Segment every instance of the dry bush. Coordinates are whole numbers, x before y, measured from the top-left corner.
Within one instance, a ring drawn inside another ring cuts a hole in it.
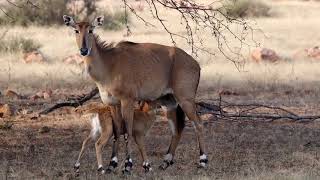
[[[15,6],[11,4],[7,4],[4,9],[6,10],[7,14],[11,16],[13,19],[3,16],[1,17],[0,22],[1,25],[10,23],[16,25],[26,26],[33,25],[45,25],[58,24],[62,24],[63,22],[61,17],[66,13],[68,12],[68,10],[64,0],[41,0],[43,1],[39,1],[38,8],[29,6],[26,6],[26,2],[24,1],[18,1],[14,2],[18,7]],[[68,3],[69,0],[67,0]]]
[[[6,25],[8,24],[13,25],[26,26],[35,25],[39,26],[48,25],[63,25],[62,15],[67,14],[73,16],[80,20],[91,19],[97,14],[101,14],[98,9],[96,4],[97,0],[90,1],[86,1],[62,0],[44,0],[40,1],[37,1],[37,7],[30,6],[26,5],[26,1],[19,1],[13,2],[17,5],[8,4],[3,8],[10,17],[3,15],[0,18],[0,25]],[[112,16],[110,13],[102,11],[102,14],[105,14],[106,18],[106,24],[103,29],[120,29],[125,22],[125,13],[122,11],[116,11]]]
[[[36,50],[38,50],[41,46],[39,43],[31,39],[29,39],[22,37],[16,36],[12,36],[14,37],[2,38],[0,41],[0,52],[8,52],[12,53],[20,51],[21,52],[30,52]]]
[[[227,15],[234,17],[259,17],[270,16],[270,9],[271,9],[268,5],[261,1],[255,0],[228,0],[225,5],[224,8],[226,12]]]
[[[124,27],[126,21],[131,22],[129,21],[130,19],[128,15],[126,18],[126,15],[124,11],[117,11],[113,14],[111,14],[107,12],[101,13],[104,15],[105,19],[103,26],[103,29],[110,30],[118,30]]]

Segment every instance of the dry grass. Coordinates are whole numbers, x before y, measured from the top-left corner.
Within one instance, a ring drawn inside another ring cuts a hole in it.
[[[312,82],[316,85],[318,73],[316,69],[318,62],[311,62],[303,57],[294,57],[295,54],[306,48],[315,46],[320,41],[317,37],[319,27],[316,16],[320,7],[319,3],[311,2],[307,3],[301,2],[289,2],[285,1],[271,4],[273,10],[279,13],[279,17],[253,19],[252,22],[256,22],[258,27],[264,30],[264,34],[257,32],[255,34],[255,39],[263,44],[261,46],[273,48],[282,56],[290,58],[295,61],[291,63],[282,63],[274,66],[270,65],[255,65],[248,63],[240,72],[220,54],[213,40],[208,33],[202,34],[212,41],[207,43],[206,46],[213,51],[217,52],[215,57],[204,53],[200,54],[198,59],[202,67],[202,82],[209,82],[209,85],[213,87],[227,86],[234,87],[234,84],[240,84],[244,85],[243,82],[250,82],[254,86],[269,87],[276,83],[286,86],[299,87],[301,83],[308,82]],[[34,75],[43,73],[47,67],[48,81],[53,81],[31,85],[35,88],[43,88],[43,85],[51,84],[52,88],[60,87],[59,83],[51,83],[63,80],[67,82],[79,82],[84,78],[77,73],[73,74],[72,71],[80,71],[71,66],[61,64],[61,60],[68,55],[77,53],[77,49],[72,31],[65,27],[58,28],[54,27],[48,28],[31,27],[26,29],[24,28],[15,27],[10,29],[7,36],[17,34],[33,39],[42,44],[41,50],[49,59],[51,63],[47,65],[22,65],[21,62],[22,55],[18,53],[12,54],[3,54],[0,60],[0,80],[5,82],[9,75],[8,70],[11,66],[11,76],[24,77],[28,77],[25,82],[21,81],[11,81],[8,86],[17,87],[17,83],[28,86],[29,80],[43,82],[46,77]],[[140,42],[153,42],[170,45],[170,37],[164,32],[154,28],[145,28],[142,23],[136,20],[133,25],[133,35],[129,37],[123,37],[125,30],[116,32],[99,30],[98,32],[106,41],[118,41],[124,39]],[[188,52],[192,51],[182,39],[177,39],[179,46]],[[243,56],[248,57],[249,51],[253,49],[248,47],[243,50]],[[179,24],[177,19],[170,19],[167,24],[174,25]],[[162,12],[167,17],[172,17],[172,12]],[[6,83],[1,83],[0,89],[6,88]],[[59,64],[66,73],[60,73]],[[183,29],[173,28],[179,32],[184,33]],[[27,68],[28,71],[22,71],[18,68]],[[301,8],[307,9],[305,10],[301,16]],[[148,12],[144,10],[146,17]],[[232,41],[230,45],[236,45]],[[220,82],[216,84],[211,82]]]
[[[178,148],[177,163],[171,168],[164,172],[157,169],[163,155],[167,148],[170,136],[166,124],[158,123],[152,128],[151,136],[147,137],[147,149],[156,170],[153,174],[145,176],[139,166],[140,162],[137,157],[134,178],[175,179],[281,179],[319,179],[320,166],[319,157],[319,122],[307,124],[277,122],[269,123],[247,121],[237,122],[225,121],[207,121],[206,126],[206,138],[209,150],[210,166],[207,171],[197,170],[194,164],[198,158],[197,147],[189,144],[197,144],[192,127],[188,127]],[[198,95],[198,99],[208,100],[217,97],[220,90],[230,90],[236,92],[240,95],[222,97],[226,100],[242,103],[256,102],[284,106],[300,114],[315,114],[319,113],[320,84],[319,77],[320,73],[318,69],[320,62],[312,61],[302,56],[293,56],[305,48],[316,46],[320,41],[319,31],[320,27],[318,22],[320,3],[315,2],[285,1],[266,1],[274,16],[266,18],[251,19],[251,22],[263,30],[265,34],[255,31],[255,38],[262,46],[274,49],[282,56],[292,61],[275,64],[255,64],[248,62],[243,68],[239,70],[219,53],[214,40],[207,32],[201,35],[206,38],[206,46],[217,53],[215,57],[207,54],[199,54],[198,60],[202,68],[202,76]],[[34,120],[22,115],[10,118],[14,125],[12,130],[0,130],[0,180],[7,176],[15,178],[72,178],[72,167],[84,136],[84,121],[80,121],[68,110],[64,109],[50,115]],[[47,28],[33,27],[24,28],[11,26],[7,36],[18,34],[33,39],[42,44],[40,49],[50,61],[46,64],[22,64],[22,53],[2,53],[0,59],[0,91],[2,92],[7,88],[14,89],[23,94],[31,94],[45,88],[58,89],[66,94],[83,93],[93,86],[92,82],[82,73],[82,69],[78,66],[62,64],[62,58],[77,52],[73,31],[65,27],[51,27]],[[162,44],[171,45],[170,37],[162,30],[157,22],[158,28],[147,28],[140,22],[132,18],[133,24],[133,35],[129,37],[124,37],[125,31],[97,31],[106,41],[117,41],[125,39],[140,42],[153,42]],[[92,148],[83,165],[82,174],[83,179],[97,178],[94,152]],[[51,100],[31,103],[27,100],[13,101],[0,96],[0,102],[10,103],[21,109],[39,110]],[[184,27],[178,26],[180,18],[173,19],[174,12],[160,11],[167,18],[169,27],[180,33],[185,33]],[[52,129],[48,134],[38,134],[38,129],[45,125]],[[192,51],[183,40],[177,39],[178,45],[188,52]],[[245,47],[242,52],[245,57],[249,57],[249,53],[253,48]],[[110,145],[105,152],[105,159],[109,158],[110,152]],[[151,20],[151,17],[146,10],[141,12]],[[123,177],[118,174],[110,176],[115,179]],[[53,100],[63,98],[57,93]],[[29,152],[33,144],[35,148],[34,152]],[[236,46],[236,42],[230,41],[231,46]],[[114,5],[119,6],[117,2],[111,1]]]

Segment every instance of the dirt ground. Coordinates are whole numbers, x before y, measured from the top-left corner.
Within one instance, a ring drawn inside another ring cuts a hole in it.
[[[320,122],[304,123],[291,122],[287,120],[280,120],[272,122],[249,120],[219,120],[203,116],[205,128],[205,136],[209,158],[209,167],[205,170],[197,168],[198,154],[197,142],[193,127],[188,120],[182,138],[178,147],[174,165],[163,172],[158,168],[168,147],[170,139],[170,132],[167,122],[158,120],[151,129],[146,139],[146,148],[154,169],[152,173],[144,174],[140,156],[135,147],[134,154],[134,166],[133,175],[129,178],[138,179],[249,179],[320,179]],[[0,123],[10,122],[14,125],[9,129],[0,128],[0,179],[74,179],[73,167],[81,146],[82,141],[89,132],[88,120],[83,116],[76,114],[72,108],[63,108],[50,114],[36,118],[31,114],[19,114],[13,117],[0,119]],[[121,172],[124,156],[124,144],[122,138],[119,158],[122,165],[115,174],[98,176],[94,145],[89,148],[82,161],[80,179],[111,178],[117,179],[124,177]],[[1,97],[1,101],[13,104],[18,111],[25,109],[37,112],[56,100],[46,101],[12,100]],[[111,154],[111,144],[109,143],[105,148],[103,160],[106,165],[109,161]],[[237,97],[226,97],[235,101]],[[49,127],[46,132],[43,127]]]

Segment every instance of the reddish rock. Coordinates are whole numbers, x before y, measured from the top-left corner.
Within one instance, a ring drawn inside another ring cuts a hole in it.
[[[41,98],[45,99],[49,99],[51,98],[53,93],[51,89],[47,89],[49,90],[41,91],[37,92],[36,94],[29,97],[31,100],[35,100]]]
[[[24,62],[27,63],[32,63],[36,62],[37,63],[41,63],[46,62],[46,60],[43,55],[40,51],[31,51],[33,52],[24,53],[23,58]]]
[[[280,59],[276,52],[274,50],[265,48],[260,48],[253,50],[251,54],[251,58],[254,62],[258,63],[263,62],[276,62]]]
[[[44,92],[43,94],[43,98],[46,99],[50,99],[51,97],[51,96],[48,92]]]
[[[35,100],[39,99],[40,97],[36,95],[33,95],[29,97],[29,99],[34,101]]]
[[[320,50],[319,46],[316,46],[312,48],[305,49],[305,51],[308,57],[309,57],[320,60]]]
[[[7,90],[5,94],[5,96],[10,98],[17,99],[21,98],[21,96],[17,93],[16,92],[11,90]]]
[[[14,110],[13,109],[10,105],[6,104],[0,104],[0,117],[8,117],[13,115],[14,114]]]
[[[240,94],[236,92],[229,90],[221,90],[219,93],[220,95],[233,96],[231,95],[235,96],[239,96]]]
[[[63,62],[67,64],[74,64],[81,65],[85,62],[83,62],[83,58],[78,54],[74,55],[71,55],[63,59]]]
[[[41,90],[39,93],[38,91],[35,95],[39,97],[39,98],[43,98],[43,92]]]
[[[53,93],[53,91],[51,89],[47,89],[49,90],[46,90],[46,94],[47,92],[51,97]]]

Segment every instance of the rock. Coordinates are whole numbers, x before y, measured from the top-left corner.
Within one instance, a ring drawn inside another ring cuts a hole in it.
[[[49,90],[41,91],[37,92],[36,94],[30,97],[30,99],[35,100],[39,98],[48,99],[50,99],[51,98],[53,93],[51,89],[47,89]]]
[[[40,98],[43,98],[43,92],[41,91],[39,92],[38,92],[34,95]]]
[[[83,62],[83,58],[78,54],[74,55],[67,56],[67,57],[63,59],[63,62],[67,64],[74,64],[81,65],[85,62]]]
[[[240,94],[234,91],[228,90],[222,90],[218,93],[221,95],[232,96],[239,96]]]
[[[39,99],[40,97],[36,95],[33,95],[29,97],[29,99],[34,101],[35,100]]]
[[[28,63],[32,63],[36,62],[37,63],[41,63],[46,62],[46,60],[43,55],[40,51],[31,51],[33,52],[24,53],[23,58],[24,62],[28,64]]]
[[[21,96],[17,93],[16,92],[11,90],[7,90],[5,94],[5,96],[10,98],[17,99],[21,98]]]
[[[319,46],[316,46],[312,48],[305,49],[305,51],[308,57],[309,57],[320,60],[320,50]]]
[[[53,91],[51,89],[47,89],[45,92],[49,94],[51,97],[53,93]]]
[[[251,58],[254,62],[258,63],[263,62],[269,62],[273,63],[279,61],[280,58],[274,50],[265,48],[260,48],[253,50],[251,54]]]
[[[10,105],[6,104],[0,104],[0,117],[9,117],[13,115],[14,114],[14,110],[13,109]]]
[[[42,127],[37,131],[40,133],[46,133],[50,132],[50,128],[48,126],[44,126]]]
[[[51,98],[51,96],[48,92],[44,92],[43,94],[43,98],[46,99],[46,100]]]

